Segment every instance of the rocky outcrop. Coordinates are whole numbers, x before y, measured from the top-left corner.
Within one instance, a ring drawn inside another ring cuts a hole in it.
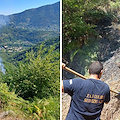
[[[12,110],[7,111],[1,112],[0,113],[0,120],[24,120],[21,116],[21,118],[16,115]]]
[[[104,105],[104,107],[102,111],[101,118],[101,120],[120,120],[120,95],[115,94],[111,92],[111,99],[109,103]],[[112,87],[113,88],[115,89],[113,90],[119,91],[120,89],[120,80],[118,81],[114,81],[108,84]]]
[[[62,120],[65,120],[67,114],[69,109],[71,98],[68,94],[62,94]]]
[[[104,69],[102,79],[104,81],[109,85],[110,89],[116,91],[120,92],[120,49],[118,49],[110,59],[104,63]],[[120,94],[116,94],[111,92],[111,99],[109,103],[104,105],[103,112],[102,110],[101,120],[120,120]]]

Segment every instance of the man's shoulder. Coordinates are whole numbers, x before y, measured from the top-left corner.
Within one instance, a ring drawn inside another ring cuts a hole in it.
[[[68,87],[69,86],[76,87],[80,85],[82,85],[85,80],[80,78],[72,78],[74,79],[63,80],[63,84],[66,88],[66,85]]]
[[[101,82],[104,86],[104,87],[109,88],[109,85],[103,81],[100,80]]]
[[[71,78],[73,79],[68,79],[63,81],[71,81],[75,83],[78,83],[84,81],[84,79],[80,78]]]
[[[76,81],[83,81],[85,79],[79,78],[74,78],[71,80]]]
[[[85,80],[81,78],[72,78],[74,79],[70,79],[73,83],[74,84],[81,84],[85,82]]]
[[[83,84],[81,83],[85,80],[78,78],[73,78],[75,79],[63,80],[64,92],[69,94],[71,97],[73,95],[73,91],[75,91],[81,88]]]
[[[110,89],[108,84],[103,81],[100,80],[102,84],[103,88],[106,92],[110,92]]]

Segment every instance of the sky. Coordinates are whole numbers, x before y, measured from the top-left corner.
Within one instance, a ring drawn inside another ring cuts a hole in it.
[[[61,1],[59,0],[0,0],[0,15],[9,15],[22,12],[25,10],[33,8],[37,8],[42,6],[55,3]]]

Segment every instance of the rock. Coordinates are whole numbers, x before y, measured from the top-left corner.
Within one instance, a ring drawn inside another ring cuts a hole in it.
[[[110,59],[104,63],[104,68],[105,68],[103,72],[102,80],[104,81],[109,85],[112,90],[120,92],[120,68],[118,66],[120,62],[120,50],[118,49]],[[120,120],[120,94],[118,95],[114,93],[111,92],[111,99],[109,103],[104,105],[104,106],[101,116],[101,120]]]
[[[10,114],[16,114],[12,111],[6,111],[1,113],[0,114],[0,119],[2,119],[4,117],[9,115]]]
[[[112,93],[111,94],[111,99],[109,103],[104,105],[104,107],[101,114],[101,120],[120,120],[120,95],[119,95]],[[119,91],[120,87],[120,80],[118,81],[117,81],[112,84],[112,82],[108,84],[110,85],[112,89]]]
[[[69,109],[71,98],[68,94],[62,94],[62,120],[65,120],[66,117]]]

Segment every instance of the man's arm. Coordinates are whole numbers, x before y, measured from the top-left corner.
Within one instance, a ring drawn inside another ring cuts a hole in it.
[[[63,70],[65,66],[66,68],[66,66],[63,62],[62,64],[62,68]]]
[[[110,89],[108,85],[107,85],[105,98],[105,103],[108,104],[110,100]]]
[[[62,92],[64,92],[63,79],[61,85],[62,83]],[[66,65],[63,63],[62,64],[62,68],[63,70]]]
[[[105,104],[108,104],[110,102],[105,102]]]

